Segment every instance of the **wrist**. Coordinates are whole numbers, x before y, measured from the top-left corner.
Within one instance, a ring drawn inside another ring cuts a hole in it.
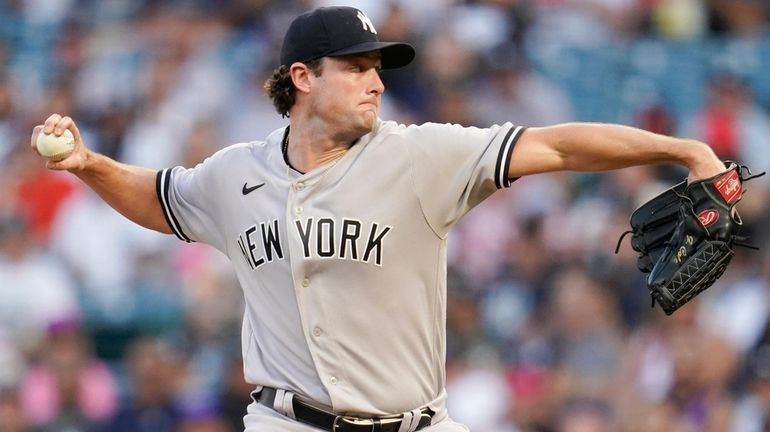
[[[98,163],[99,155],[96,153],[88,149],[84,149],[86,150],[76,156],[78,159],[73,166],[67,169],[71,173],[77,176],[87,175],[88,173],[93,171]]]
[[[687,166],[690,172],[689,177],[690,181],[703,179],[712,177],[720,173],[725,171],[725,165],[723,161],[718,158],[711,147],[704,143],[696,140],[688,140],[687,149],[684,154],[682,160],[683,164]]]

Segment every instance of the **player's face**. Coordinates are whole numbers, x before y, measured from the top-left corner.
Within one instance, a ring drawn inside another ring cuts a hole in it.
[[[362,54],[339,57],[329,57],[324,59],[321,76],[313,77],[311,105],[315,115],[322,118],[332,127],[344,133],[350,133],[356,138],[361,136],[371,131],[379,114],[381,96],[384,91],[384,86],[379,75],[381,65],[379,52],[372,52]]]

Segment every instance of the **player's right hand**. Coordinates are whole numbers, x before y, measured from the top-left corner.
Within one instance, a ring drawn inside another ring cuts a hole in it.
[[[75,145],[71,154],[64,159],[56,162],[47,159],[46,167],[53,170],[62,170],[77,171],[84,168],[88,155],[88,151],[83,143],[78,129],[74,121],[68,116],[62,116],[58,114],[52,114],[45,120],[44,124],[35,126],[32,132],[30,144],[31,148],[39,154],[36,145],[38,135],[42,133],[53,133],[58,136],[61,136],[67,128],[73,134],[75,141]]]

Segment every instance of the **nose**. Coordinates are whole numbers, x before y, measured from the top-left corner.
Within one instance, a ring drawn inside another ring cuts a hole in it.
[[[370,93],[379,95],[383,93],[385,89],[384,83],[382,81],[378,71],[375,68],[370,69],[370,73],[372,76],[372,84],[370,88]]]

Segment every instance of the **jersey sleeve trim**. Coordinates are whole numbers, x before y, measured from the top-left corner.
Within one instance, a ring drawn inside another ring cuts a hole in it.
[[[517,127],[510,129],[506,135],[500,148],[497,160],[497,165],[495,171],[495,183],[498,189],[506,188],[511,186],[512,182],[518,178],[511,178],[507,175],[510,164],[512,154],[516,141],[518,140],[525,128],[521,126],[517,126]]]
[[[158,172],[156,178],[156,190],[166,222],[172,230],[175,235],[181,240],[187,242],[191,242],[190,238],[184,233],[178,221],[171,208],[169,198],[169,194],[171,179],[171,168],[167,168]]]

